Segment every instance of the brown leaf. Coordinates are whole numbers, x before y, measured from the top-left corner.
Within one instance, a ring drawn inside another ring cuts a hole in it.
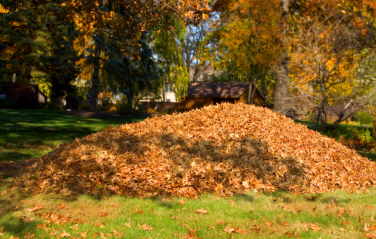
[[[77,230],[78,228],[78,224],[73,225],[75,226],[68,227],[71,229]]]
[[[289,237],[299,237],[298,233],[296,230],[295,233],[288,233],[287,231],[286,235]]]
[[[229,234],[235,233],[244,234],[245,232],[245,230],[238,228],[233,228],[226,226],[224,229],[224,231],[227,233],[231,233]]]
[[[347,212],[347,210],[341,210],[338,215],[338,217],[341,216]]]
[[[352,222],[350,221],[348,221],[344,220],[343,223],[344,225],[348,225]]]
[[[183,200],[180,200],[180,204],[182,205],[186,204],[185,200],[181,199]]]
[[[58,236],[63,238],[66,237],[70,237],[70,235],[71,234],[67,233],[64,229],[63,232]]]
[[[217,222],[217,226],[218,225],[228,224],[228,222],[226,222],[223,220],[218,220]]]
[[[188,228],[190,232],[188,234],[184,235],[183,239],[184,238],[189,239],[192,239],[196,237],[196,235],[197,227],[194,229]]]
[[[103,213],[102,214],[101,212],[100,217],[104,217],[108,215],[108,213],[106,212]]]
[[[140,208],[135,212],[138,214],[143,214],[145,212]]]
[[[372,239],[376,238],[376,236],[372,234],[366,233],[365,236],[365,238],[374,238]]]
[[[372,210],[374,208],[371,206],[365,205],[365,208],[369,210]]]
[[[36,211],[44,208],[43,207],[42,205],[36,206],[34,203],[34,208],[28,209],[26,210],[30,212]]]
[[[265,224],[269,226],[269,227],[273,227],[271,226],[275,223],[271,222],[266,222]]]
[[[202,209],[193,210],[193,212],[202,214],[206,214],[209,212],[207,211],[202,208]]]
[[[216,229],[216,227],[212,225],[207,225],[207,227],[214,229]]]
[[[81,233],[80,232],[80,236],[83,238],[86,238],[88,234],[88,228],[85,232]]]
[[[152,228],[151,226],[144,223],[143,222],[141,226],[138,222],[138,228],[149,231],[156,229],[158,228]]]
[[[312,224],[310,225],[310,229],[314,230],[312,231],[317,231],[321,230],[320,226],[319,228],[317,222],[316,224]]]

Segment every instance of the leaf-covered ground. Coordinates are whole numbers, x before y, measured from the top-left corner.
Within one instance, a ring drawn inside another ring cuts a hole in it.
[[[87,194],[118,194],[132,196],[149,197],[159,195],[173,195],[187,197],[196,197],[203,192],[213,192],[219,195],[229,195],[253,189],[266,191],[285,190],[297,193],[304,192],[321,192],[337,189],[344,189],[352,191],[376,185],[376,164],[358,155],[355,150],[351,150],[332,139],[328,138],[268,109],[241,104],[222,104],[184,113],[149,119],[139,123],[128,124],[113,128],[78,139],[72,143],[62,145],[28,167],[24,167],[19,178],[14,180],[16,186],[28,192],[37,193],[45,191],[58,193],[64,195]]]
[[[123,196],[86,195],[70,196],[62,196],[51,194],[41,194],[34,196],[19,194],[17,189],[8,187],[10,180],[0,180],[0,238],[180,238],[302,238],[319,238],[326,239],[339,238],[376,238],[375,208],[376,200],[376,190],[372,189],[357,193],[349,193],[339,190],[334,192],[318,194],[294,195],[287,192],[276,191],[272,193],[264,193],[251,191],[243,195],[238,195],[227,198],[209,194],[200,195],[197,199],[191,199],[174,197],[138,198],[131,198]]]

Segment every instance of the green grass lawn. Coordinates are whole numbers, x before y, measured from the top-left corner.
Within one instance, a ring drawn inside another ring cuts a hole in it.
[[[376,236],[376,189],[352,193],[341,191],[319,194],[294,195],[290,193],[281,191],[266,193],[251,191],[246,194],[225,198],[210,194],[201,195],[198,199],[176,198],[130,198],[122,196],[98,195],[88,195],[66,196],[52,194],[30,195],[21,194],[11,185],[12,177],[0,178],[0,238],[80,238],[255,238],[363,238]],[[140,121],[144,118],[129,115],[127,119],[96,119],[61,115],[61,111],[29,110],[0,110],[0,161],[18,161],[42,156],[61,142],[70,142],[77,138],[102,130],[109,126],[114,126],[134,121]],[[361,151],[362,155],[376,161],[376,153]]]
[[[34,157],[39,157],[47,153],[57,145],[63,142],[71,142],[76,138],[80,138],[92,133],[100,131],[109,126],[114,126],[141,121],[144,117],[132,115],[128,115],[127,119],[101,119],[81,117],[62,115],[62,111],[42,110],[0,110],[0,161],[15,161],[28,159]]]

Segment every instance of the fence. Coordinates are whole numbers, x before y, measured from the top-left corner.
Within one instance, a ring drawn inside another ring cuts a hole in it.
[[[18,83],[4,82],[0,82],[0,94],[5,95],[10,97],[17,102],[19,107],[24,108],[39,108],[41,102],[42,103],[47,103],[47,97],[40,91],[38,86],[37,85]]]

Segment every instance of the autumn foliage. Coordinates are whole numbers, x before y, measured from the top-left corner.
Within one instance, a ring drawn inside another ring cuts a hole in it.
[[[332,139],[328,138],[268,109],[242,104],[222,104],[180,114],[151,118],[139,123],[127,124],[114,128],[110,127],[101,132],[93,134],[81,139],[76,139],[73,143],[62,145],[28,167],[23,169],[19,178],[14,179],[14,184],[31,193],[54,192],[64,195],[77,194],[116,194],[145,197],[161,195],[171,195],[194,197],[202,193],[211,192],[221,195],[229,195],[253,189],[266,191],[285,190],[297,193],[310,192],[322,192],[334,189],[344,189],[352,191],[376,185],[376,164],[358,155],[355,151],[348,148]]]

